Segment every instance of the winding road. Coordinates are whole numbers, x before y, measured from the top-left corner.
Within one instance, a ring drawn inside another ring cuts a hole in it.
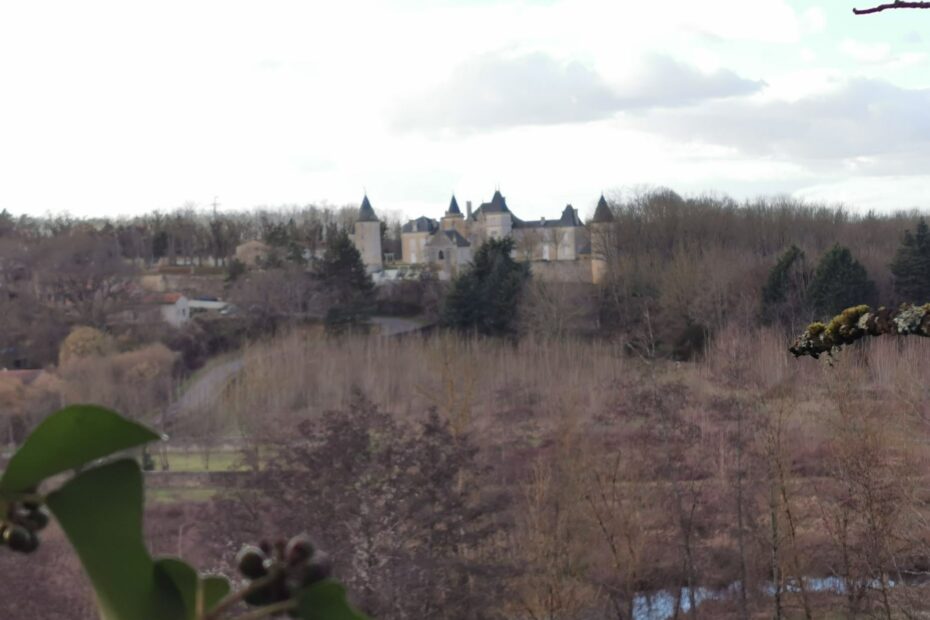
[[[170,405],[166,413],[166,420],[170,422],[181,416],[189,415],[202,407],[218,400],[227,386],[238,374],[244,367],[243,357],[240,355],[204,371],[194,378],[178,399]],[[424,327],[423,323],[409,319],[379,316],[371,318],[371,322],[380,326],[380,337],[391,337],[419,330]]]

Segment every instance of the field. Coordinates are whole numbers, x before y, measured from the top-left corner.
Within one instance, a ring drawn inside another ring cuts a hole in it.
[[[645,617],[645,595],[665,596],[668,617],[689,605],[690,592],[716,593],[698,607],[714,617],[769,616],[777,603],[784,617],[845,617],[851,611],[891,617],[923,608],[924,591],[919,578],[928,559],[928,389],[922,378],[930,362],[930,343],[917,340],[878,339],[844,352],[831,361],[792,358],[786,351],[787,335],[769,330],[730,329],[719,334],[700,361],[676,362],[650,357],[648,343],[526,338],[516,343],[450,335],[324,338],[296,331],[249,346],[243,353],[243,367],[216,402],[179,423],[167,447],[168,471],[149,474],[150,523],[154,547],[176,545],[182,524],[204,513],[215,527],[193,526],[183,536],[185,554],[227,571],[232,540],[248,540],[252,531],[232,508],[251,475],[248,456],[260,450],[262,467],[274,467],[306,430],[348,410],[360,395],[404,428],[415,428],[433,410],[458,439],[466,438],[478,451],[463,475],[479,483],[477,497],[491,493],[507,498],[493,512],[494,533],[470,551],[501,567],[520,566],[497,585],[490,608],[507,618]],[[847,592],[824,590],[817,585],[838,578]],[[283,527],[272,512],[262,527]]]

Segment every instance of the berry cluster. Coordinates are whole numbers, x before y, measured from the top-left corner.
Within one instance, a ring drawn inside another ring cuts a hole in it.
[[[273,544],[263,540],[259,547],[251,546],[244,546],[237,556],[237,564],[239,572],[252,582],[244,599],[246,603],[252,606],[265,606],[289,600],[302,589],[327,578],[331,572],[331,565],[325,553],[316,550],[307,535],[297,535],[289,541],[279,540]]]
[[[49,515],[39,503],[26,501],[21,503],[14,502],[9,505],[6,516],[0,521],[0,545],[6,545],[13,551],[24,553],[32,553],[39,547],[39,540],[37,533],[46,527],[49,521]]]

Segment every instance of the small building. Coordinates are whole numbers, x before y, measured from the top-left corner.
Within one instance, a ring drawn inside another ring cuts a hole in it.
[[[176,293],[160,293],[147,295],[138,302],[108,318],[108,322],[115,324],[129,324],[140,325],[164,323],[180,328],[190,320],[190,300],[182,294]]]

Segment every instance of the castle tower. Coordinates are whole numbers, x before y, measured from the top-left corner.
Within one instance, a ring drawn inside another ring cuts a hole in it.
[[[512,216],[505,199],[502,195],[499,190],[496,190],[490,203],[483,203],[480,208],[481,214],[484,221],[484,225],[488,238],[504,238],[510,236],[513,221]]]
[[[381,223],[378,219],[372,207],[366,194],[363,199],[354,228],[353,241],[361,255],[363,263],[369,271],[379,271],[383,268],[381,236]]]
[[[596,284],[600,284],[606,279],[608,268],[608,257],[611,249],[612,233],[614,225],[614,216],[602,193],[590,224],[591,236],[591,255],[592,281]]]
[[[448,209],[441,220],[440,226],[443,231],[455,230],[464,236],[466,232],[465,227],[465,219],[457,203],[455,196],[453,195]]]

